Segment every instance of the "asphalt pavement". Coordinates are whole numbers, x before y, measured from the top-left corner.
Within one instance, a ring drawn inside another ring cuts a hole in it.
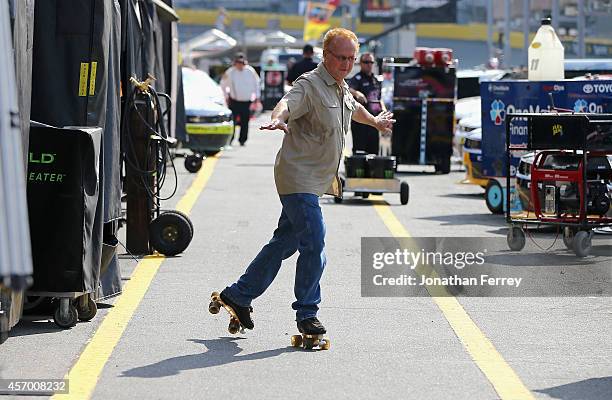
[[[177,206],[189,213],[196,231],[188,251],[176,257],[154,257],[138,262],[124,253],[120,257],[125,293],[100,305],[96,318],[67,330],[59,330],[50,319],[24,318],[0,347],[0,379],[70,379],[70,395],[53,398],[134,399],[285,398],[346,399],[398,398],[413,399],[612,399],[612,302],[609,296],[612,253],[609,237],[594,237],[595,254],[580,262],[557,241],[549,252],[559,257],[557,278],[583,285],[598,281],[605,295],[566,295],[498,297],[431,297],[432,292],[400,297],[367,297],[362,292],[362,237],[476,237],[505,239],[506,227],[503,216],[489,214],[480,187],[458,184],[465,174],[455,166],[449,175],[435,175],[432,167],[400,166],[397,177],[410,183],[410,202],[401,206],[399,193],[362,199],[348,194],[341,205],[326,196],[320,200],[327,228],[327,265],[322,281],[322,300],[319,316],[327,328],[332,348],[326,351],[305,351],[290,346],[290,336],[297,333],[292,306],[296,255],[285,261],[274,283],[264,295],[253,302],[255,330],[233,336],[227,332],[228,314],[210,315],[207,310],[209,295],[236,280],[274,231],[281,209],[273,178],[273,163],[283,133],[256,130],[269,113],[252,122],[249,141],[244,147],[237,146],[207,160],[200,174],[189,174],[178,158],[179,192],[165,207]],[[525,271],[525,279],[539,275],[547,262],[515,253],[506,255]],[[537,237],[541,244],[553,243],[556,232],[547,231]]]

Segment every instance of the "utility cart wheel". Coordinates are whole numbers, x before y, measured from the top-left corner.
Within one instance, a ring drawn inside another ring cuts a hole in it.
[[[573,239],[573,249],[575,253],[578,257],[585,257],[589,255],[591,250],[592,245],[591,238],[591,233],[586,231],[578,231],[575,235]]]
[[[149,228],[150,242],[152,247],[159,252],[168,256],[174,256],[184,251],[190,243],[193,237],[193,232],[188,221],[183,216],[173,213],[167,213],[165,212],[151,222]]]
[[[339,204],[343,202],[343,198],[341,197],[334,197],[334,203]]]
[[[195,154],[197,155],[190,155],[186,157],[184,163],[185,167],[189,172],[194,173],[198,172],[201,169],[203,160],[202,156]]]
[[[563,242],[567,249],[572,250],[573,250],[573,240],[575,235],[577,231],[575,228],[568,227],[566,226],[563,231]]]
[[[78,313],[78,319],[81,321],[89,321],[93,319],[97,313],[97,305],[94,300],[91,299],[89,295],[85,295],[78,299],[78,305],[77,309]]]
[[[361,192],[361,194],[360,194],[363,199],[365,199],[369,198],[370,194],[369,192]]]
[[[507,243],[510,249],[514,251],[521,251],[525,247],[526,241],[525,233],[521,228],[517,227],[512,227],[508,230],[507,237]]]
[[[174,214],[183,217],[188,223],[190,227],[192,233],[194,233],[194,227],[192,222],[190,218],[184,213],[180,211],[176,210],[167,210],[162,213],[167,214]]]
[[[501,214],[503,211],[503,194],[501,185],[494,179],[490,179],[485,190],[485,199],[487,207],[493,214]]]
[[[56,309],[54,315],[54,321],[60,328],[67,329],[72,327],[76,325],[78,318],[78,312],[75,306],[71,304],[70,299],[68,298],[61,298],[59,306]]]
[[[400,197],[401,203],[402,205],[406,205],[408,203],[409,199],[409,184],[406,182],[401,182],[400,187]]]

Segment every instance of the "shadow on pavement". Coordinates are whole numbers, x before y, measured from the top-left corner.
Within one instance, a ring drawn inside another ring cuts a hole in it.
[[[438,197],[446,198],[467,199],[475,200],[484,201],[484,192],[480,192],[478,193],[457,193],[438,195]]]
[[[547,250],[546,248],[537,253],[531,252],[523,254],[509,250],[503,252],[503,254],[495,255],[489,255],[485,258],[487,263],[511,266],[538,267],[542,267],[549,266],[553,267],[564,266],[586,266],[600,264],[606,265],[609,259],[609,255],[612,254],[612,246],[608,245],[599,245],[593,244],[589,257],[583,258],[578,257],[572,252],[566,249],[561,242],[560,246],[555,245],[554,249]]]
[[[605,400],[610,399],[610,395],[612,392],[612,377],[602,377],[598,378],[592,378],[564,385],[562,385],[545,389],[534,390],[534,392],[546,394],[547,395],[554,399],[571,400],[569,399],[594,400]]]
[[[50,333],[57,333],[65,331],[55,324],[52,316],[24,316],[19,322],[9,333],[9,337],[17,337]]]
[[[204,345],[208,350],[203,353],[181,356],[168,359],[152,364],[146,366],[134,368],[123,372],[120,376],[127,377],[156,378],[175,375],[185,370],[189,370],[209,368],[237,362],[256,360],[279,356],[284,353],[288,353],[302,350],[290,346],[243,355],[239,355],[242,350],[236,341],[245,339],[238,337],[220,337],[222,338],[210,340],[190,339],[189,341]]]
[[[400,178],[404,177],[419,176],[426,176],[437,175],[437,174],[433,169],[431,170],[427,170],[423,169],[422,171],[396,171],[395,173],[395,177]]]
[[[475,225],[493,226],[498,227],[505,224],[504,218],[502,215],[484,214],[454,214],[450,215],[435,216],[419,218],[420,219],[440,222],[440,226],[459,225]],[[483,203],[483,213],[486,208]]]
[[[237,166],[235,167],[253,167],[272,168],[274,167],[274,163],[239,163],[235,165]]]
[[[340,206],[344,205],[359,206],[385,205],[391,205],[385,201],[387,200],[381,199],[364,199],[360,197],[356,196],[348,195],[343,195],[345,196],[341,204],[336,204],[333,198],[329,197],[325,197],[321,202],[323,204],[328,204]]]

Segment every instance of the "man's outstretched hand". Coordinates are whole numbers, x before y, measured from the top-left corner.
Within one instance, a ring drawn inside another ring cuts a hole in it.
[[[259,130],[278,130],[276,129],[282,130],[286,133],[290,133],[288,131],[288,127],[286,123],[282,121],[277,119],[273,119],[270,123],[260,126]]]
[[[376,128],[380,131],[387,133],[389,133],[392,131],[393,125],[396,121],[393,118],[393,113],[389,111],[384,111],[375,117],[376,123]]]

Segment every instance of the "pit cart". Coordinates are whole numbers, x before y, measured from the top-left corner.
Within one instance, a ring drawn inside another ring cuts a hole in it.
[[[345,157],[345,173],[341,175],[342,192],[351,192],[365,199],[371,194],[396,193],[400,193],[400,201],[402,205],[406,205],[409,200],[409,184],[394,177],[394,172],[396,168],[396,159],[392,156],[382,156],[359,154]],[[334,197],[335,203],[340,203],[343,201],[342,197]]]
[[[407,63],[387,61],[383,67],[393,70],[393,111],[396,121],[394,125],[392,139],[392,154],[397,157],[397,164],[433,165],[438,173],[446,174],[450,172],[453,141],[456,77],[455,74],[456,68],[452,61],[452,52],[448,49],[441,51],[431,49],[422,56],[417,48],[414,60]],[[444,61],[434,62],[445,54]]]
[[[506,220],[509,225],[507,240],[509,248],[514,251],[521,251],[525,245],[526,238],[525,231],[529,225],[544,225],[555,226],[563,231],[563,241],[566,247],[571,250],[579,257],[586,257],[590,254],[593,229],[612,226],[612,216],[610,212],[612,181],[612,114],[556,113],[527,113],[525,114],[508,114],[506,121]],[[509,169],[512,152],[529,150],[536,151],[531,169],[529,190],[531,206],[526,211],[513,212]],[[512,144],[511,133],[511,126],[515,120],[527,125],[527,144]]]

